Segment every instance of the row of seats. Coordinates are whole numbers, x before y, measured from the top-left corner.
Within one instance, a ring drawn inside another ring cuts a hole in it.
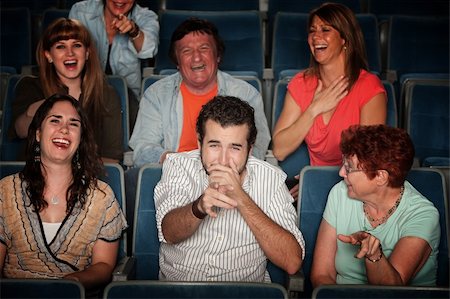
[[[227,71],[255,73],[260,79],[278,79],[284,70],[300,70],[308,67],[310,53],[307,43],[307,13],[285,12],[277,12],[274,16],[274,27],[266,37],[263,18],[259,11],[235,11],[229,12],[217,11],[163,10],[159,12],[160,30],[160,39],[159,52],[154,61],[155,73],[159,74],[175,68],[168,56],[170,38],[176,26],[187,17],[196,16],[211,20],[217,26],[226,46],[226,53],[220,68]],[[390,16],[386,26],[380,26],[378,18],[373,14],[358,14],[357,17],[362,27],[366,42],[370,69],[377,74],[389,73],[389,79],[393,81],[407,73],[449,73],[449,21],[448,16],[440,18],[397,15]],[[27,8],[2,9],[2,27],[1,34],[2,54],[0,65],[14,67],[19,74],[22,67],[33,63],[30,13]],[[40,32],[55,18],[68,15],[70,9],[58,10],[51,9],[43,12]],[[18,47],[11,47],[12,41],[19,42]],[[23,21],[19,27],[15,25],[18,19]],[[271,57],[266,63],[265,56]],[[16,48],[20,48],[19,54]]]
[[[450,84],[448,80],[424,78],[406,80],[403,89],[404,97],[399,105],[395,94],[393,84],[384,79],[383,84],[388,96],[387,122],[389,126],[405,128],[410,135],[415,145],[416,155],[419,165],[429,166],[436,165],[446,166],[450,165],[450,135],[448,126],[450,122],[450,106],[449,102],[450,94]],[[0,160],[7,161],[15,160],[24,140],[12,140],[7,137],[12,120],[11,104],[14,99],[15,87],[21,75],[11,75],[9,79],[6,90],[6,96],[3,108],[2,126],[0,142]],[[107,75],[108,81],[116,90],[120,96],[122,109],[123,141],[125,152],[129,150],[128,145],[130,134],[129,129],[128,98],[126,82],[121,76]],[[266,113],[271,127],[273,129],[283,107],[286,92],[290,77],[286,77],[276,82],[274,95],[270,102],[265,102]],[[309,163],[309,157],[305,144],[278,165],[291,177]],[[143,79],[141,94],[152,84],[165,76],[159,75],[151,75]],[[257,90],[262,91],[262,82],[255,76],[237,76],[254,86]],[[400,116],[397,110],[401,111]]]
[[[127,239],[126,235],[121,239],[120,256],[121,260],[113,275],[115,281],[132,280],[158,280],[159,264],[159,241],[157,236],[156,215],[154,200],[154,188],[160,179],[162,170],[161,166],[157,164],[147,164],[139,170],[138,184],[135,202],[135,210],[133,224],[132,239],[131,253],[126,243]],[[335,184],[341,180],[338,173],[339,167],[318,167],[306,166],[301,170],[299,185],[298,225],[304,236],[306,246],[305,259],[301,271],[298,275],[290,276],[269,262],[268,269],[273,282],[283,285],[290,292],[303,292],[309,295],[313,290],[309,278],[315,244],[318,230],[329,191]],[[441,239],[439,247],[438,263],[437,286],[449,287],[449,262],[450,254],[448,246],[448,207],[447,188],[443,173],[439,170],[427,168],[415,168],[410,171],[407,180],[436,206],[440,214]],[[106,164],[106,175],[102,177],[113,189],[125,213],[126,207],[124,192],[125,186],[123,169],[117,164]],[[23,167],[23,163],[11,162],[0,162],[0,171],[1,177],[17,172]]]
[[[275,284],[247,282],[178,282],[144,281],[113,282],[107,285],[103,292],[103,299],[130,298],[196,298],[200,299],[219,298],[228,298],[232,299],[245,298],[255,298],[289,299],[286,289],[279,285]],[[388,298],[449,298],[449,288],[394,286],[354,285],[325,285],[316,288],[312,294],[312,299],[344,299],[351,298],[360,299],[377,298],[381,299]],[[43,298],[47,299],[54,298],[61,298],[84,299],[86,292],[83,286],[79,282],[64,280],[18,279],[20,280],[6,279],[0,281],[0,287],[5,298]]]
[[[269,19],[273,18],[276,12],[282,11],[301,12],[306,13],[327,0],[304,0],[300,1],[294,0],[135,0],[139,5],[147,7],[156,12],[167,9],[183,10],[214,11],[251,10],[256,10],[267,14]],[[335,2],[342,3],[349,7],[356,13],[371,13],[379,15],[381,17],[395,14],[416,15],[447,15],[449,6],[448,0],[411,0],[407,1],[407,5],[403,1],[380,0],[336,0]],[[0,8],[23,7],[29,7],[34,14],[38,14],[49,8],[69,9],[72,5],[81,0],[2,0]]]

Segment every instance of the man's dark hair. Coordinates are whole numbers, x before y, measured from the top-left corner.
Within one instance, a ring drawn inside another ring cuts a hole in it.
[[[254,145],[256,138],[257,132],[254,115],[254,108],[248,104],[249,103],[236,97],[228,96],[217,96],[203,106],[197,120],[196,126],[199,142],[202,143],[205,135],[205,125],[208,120],[211,120],[220,124],[224,128],[231,126],[237,126],[247,124],[249,130],[247,138],[248,146],[250,147]]]
[[[217,52],[217,57],[219,58],[219,62],[222,61],[224,50],[225,52],[225,46],[223,41],[219,35],[217,27],[211,22],[207,20],[194,17],[191,17],[181,23],[175,30],[172,35],[170,45],[169,52],[169,56],[172,61],[175,65],[178,65],[176,54],[175,47],[176,42],[180,40],[189,33],[194,32],[206,34],[211,35],[214,39]]]

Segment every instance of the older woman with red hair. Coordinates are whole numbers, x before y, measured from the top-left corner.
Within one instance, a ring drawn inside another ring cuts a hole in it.
[[[311,273],[311,280],[314,287],[324,284],[365,284],[388,285],[436,285],[437,256],[440,237],[439,213],[432,203],[422,195],[405,179],[413,163],[414,149],[411,139],[404,130],[383,125],[363,126],[355,125],[342,132],[340,146],[343,156],[342,166],[339,173],[343,180],[334,186],[330,192],[317,237]]]

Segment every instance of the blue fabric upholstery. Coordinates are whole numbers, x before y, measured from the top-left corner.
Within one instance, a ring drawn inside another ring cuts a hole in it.
[[[299,203],[298,207],[299,223],[299,227],[303,234],[306,246],[305,257],[302,268],[305,278],[305,290],[306,294],[312,293],[312,286],[309,279],[317,234],[327,200],[328,194],[331,188],[342,179],[338,173],[339,167],[317,167],[308,166],[304,167],[300,175],[299,190]],[[443,174],[437,170],[426,168],[417,168],[411,170],[407,177],[407,179],[412,185],[435,205],[440,214],[441,240],[439,247],[437,285],[440,286],[448,286],[449,254],[448,244],[447,219],[445,183]]]
[[[185,10],[208,11],[226,11],[249,10],[259,10],[259,0],[223,0],[219,1],[217,0],[213,1],[209,0],[165,0],[165,8],[168,10]]]
[[[382,82],[387,94],[387,100],[388,98],[387,107],[387,114],[386,125],[393,127],[398,127],[398,122],[397,103],[395,95],[395,90],[393,84],[388,81],[384,80]]]
[[[280,72],[287,69],[303,70],[309,66],[310,56],[310,51],[307,40],[308,34],[307,22],[308,20],[308,13],[278,12],[275,17],[272,42],[271,60],[274,77],[274,81],[277,82],[280,78]]]
[[[449,8],[449,0],[408,0],[406,3],[402,1],[382,0],[367,0],[368,6],[367,8],[369,13],[375,14],[380,17],[383,18],[390,15],[401,15],[430,16],[448,16]]]
[[[163,69],[174,69],[175,65],[170,60],[168,56],[171,36],[178,25],[189,17],[196,17],[206,19],[214,23],[219,30],[219,34],[223,40],[226,48],[223,59],[218,67],[224,71],[244,71],[246,75],[254,75],[261,79],[264,67],[264,60],[262,30],[262,20],[259,11],[230,11],[225,13],[221,12],[207,11],[186,11],[166,10],[160,14],[160,42],[157,55],[155,58],[155,73],[159,74]]]
[[[444,166],[450,166],[450,157],[427,157],[423,160],[422,165],[423,167],[438,166],[446,167]]]
[[[8,137],[8,133],[9,129],[12,124],[12,102],[15,98],[15,88],[18,82],[21,77],[20,75],[10,75],[7,87],[6,94],[3,105],[2,121],[0,146],[1,150],[0,155],[0,161],[13,161],[17,160],[19,155],[23,148],[25,143],[25,139],[18,139],[20,138],[11,139]]]
[[[359,24],[363,33],[365,45],[369,67],[369,71],[380,74],[382,70],[381,63],[381,56],[380,35],[378,27],[378,21],[375,15],[371,14],[357,14],[356,17]]]
[[[54,8],[58,7],[59,3],[59,0],[38,0],[40,1],[32,0],[2,0],[1,3],[1,9],[8,8],[18,8],[27,7],[31,12],[31,14],[36,15],[41,15],[45,9]],[[69,1],[67,0],[61,0],[64,1]]]
[[[329,299],[350,298],[359,299],[357,298],[371,299],[398,298],[444,298],[449,298],[449,288],[418,287],[402,286],[385,286],[363,285],[324,285],[315,289],[312,295],[312,299]]]
[[[54,21],[59,18],[68,18],[70,9],[63,9],[49,8],[45,10],[44,10],[42,14],[41,27],[40,29],[41,33]]]
[[[405,92],[405,126],[414,143],[416,153],[415,154],[421,164],[426,157],[439,157],[450,158],[450,136],[449,132],[450,114],[450,106],[449,102],[450,94],[450,83],[447,81],[432,81],[418,81],[409,85]]]
[[[105,288],[104,295],[104,299],[125,298],[216,298],[271,298],[288,299],[287,292],[283,287],[276,284],[247,282],[178,282],[156,281],[129,281],[125,282],[115,282],[111,283]]]
[[[158,238],[156,223],[156,214],[154,202],[154,189],[161,177],[162,167],[158,164],[149,164],[144,166],[139,170],[135,204],[134,223],[132,254],[136,259],[136,279],[158,280],[159,268],[159,248],[160,244]]]
[[[141,97],[142,97],[148,87],[160,79],[165,77],[165,75],[157,75],[153,74],[143,78],[141,86]]]
[[[298,206],[299,226],[304,238],[306,246],[305,251],[305,257],[302,268],[305,278],[305,291],[306,295],[310,295],[312,291],[312,286],[310,280],[310,273],[317,234],[318,230],[326,203],[329,191],[335,184],[341,180],[338,173],[339,167],[321,167],[305,166],[300,173]]]
[[[449,287],[449,260],[450,254],[448,244],[448,233],[449,218],[447,206],[448,201],[447,197],[445,179],[443,173],[436,169],[424,168],[417,168],[411,170],[406,179],[422,194],[432,202],[438,210],[440,215],[441,240],[439,246],[437,281],[437,286]]]
[[[25,164],[25,162],[23,161],[0,161],[0,179],[4,178],[5,177],[16,173],[21,171],[23,168]]]
[[[124,214],[126,214],[125,193],[125,189],[124,172],[123,167],[116,163],[105,163],[104,166],[105,174],[100,177],[101,180],[107,183],[113,190],[117,200],[122,208]],[[120,240],[118,259],[119,260],[125,256],[127,256],[127,232],[125,231]]]
[[[288,176],[289,179],[300,173],[301,169],[305,166],[310,164],[309,153],[306,144],[303,142],[298,149],[291,154],[283,161],[278,161],[279,165]],[[275,87],[273,107],[272,112],[272,131],[281,113],[283,106],[289,80],[290,79],[286,78],[277,82]]]
[[[14,67],[19,74],[23,66],[31,64],[32,54],[31,55],[32,49],[31,16],[29,8],[24,7],[12,8],[4,8],[4,4],[2,0],[2,7],[0,11],[0,51],[1,55],[0,60],[0,65]]]
[[[0,290],[2,298],[36,298],[49,299],[70,298],[74,299],[76,298],[85,299],[85,290],[81,283],[76,281],[70,280],[39,279],[38,279],[0,279]]]
[[[119,96],[121,104],[123,136],[123,141],[124,151],[128,151],[129,149],[128,145],[130,136],[129,127],[129,104],[127,84],[124,78],[120,76],[116,75],[107,75],[107,80],[110,85],[113,86]]]
[[[449,73],[449,18],[423,17],[399,15],[394,15],[390,17],[390,26],[388,38],[387,66],[388,70],[395,71],[398,78],[407,73]]]

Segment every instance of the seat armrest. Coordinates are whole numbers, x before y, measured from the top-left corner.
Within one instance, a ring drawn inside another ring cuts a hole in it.
[[[125,256],[118,262],[113,272],[113,276],[112,281],[125,281],[133,279],[135,276],[136,269],[135,264],[136,259],[133,257]]]
[[[296,293],[300,292],[304,292],[304,289],[305,279],[303,271],[300,269],[297,273],[288,276],[287,287],[287,288],[290,293],[292,292],[296,292]]]

